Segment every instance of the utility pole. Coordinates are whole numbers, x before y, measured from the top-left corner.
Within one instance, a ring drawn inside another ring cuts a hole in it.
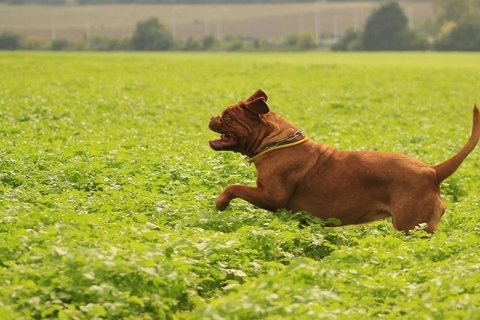
[[[301,12],[299,14],[299,33],[302,34],[304,33],[304,14],[305,13]]]
[[[174,39],[177,37],[177,23],[176,14],[177,10],[179,10],[183,8],[183,6],[179,6],[175,5],[172,7],[171,14],[171,32]]]
[[[334,18],[334,41],[337,42],[339,33],[338,26],[338,15],[337,11],[335,11]]]
[[[314,20],[315,26],[314,24],[315,30],[315,41],[316,45],[319,45],[320,39],[320,35],[319,16],[319,10],[318,5],[319,7],[319,1],[317,0],[315,3],[315,22]]]
[[[55,13],[51,15],[50,31],[51,35],[51,41],[53,42],[56,38],[56,18],[58,14],[59,13]]]
[[[86,49],[90,49],[91,35],[91,23],[90,14],[87,14],[87,17],[85,27],[86,46]]]

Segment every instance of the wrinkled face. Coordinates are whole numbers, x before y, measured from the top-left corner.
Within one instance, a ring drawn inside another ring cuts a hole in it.
[[[223,150],[230,151],[239,152],[247,154],[253,138],[252,133],[261,131],[262,126],[265,126],[261,116],[269,112],[269,109],[266,103],[266,94],[259,90],[245,102],[240,102],[235,105],[229,107],[223,111],[221,116],[211,118],[209,125],[209,129],[220,134],[220,138],[209,141],[210,147],[217,151]]]

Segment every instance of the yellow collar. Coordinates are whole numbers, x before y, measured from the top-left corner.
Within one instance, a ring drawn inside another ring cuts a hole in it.
[[[252,157],[248,157],[246,158],[249,163],[251,163],[257,158],[269,152],[276,150],[295,146],[303,143],[309,139],[305,137],[300,140],[294,142],[288,143],[281,143],[284,141],[289,141],[303,134],[301,130],[297,130],[292,137],[277,142],[270,146],[268,146],[262,151],[256,155]]]

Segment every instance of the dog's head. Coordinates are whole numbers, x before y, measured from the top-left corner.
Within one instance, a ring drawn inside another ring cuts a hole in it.
[[[209,123],[210,130],[221,134],[220,138],[209,141],[210,147],[217,151],[221,150],[239,152],[247,155],[249,142],[253,137],[253,135],[257,135],[262,132],[262,128],[265,127],[265,122],[261,117],[269,112],[269,108],[266,102],[268,97],[262,90],[258,90],[250,97],[245,101],[241,101],[227,108],[223,111],[221,116],[212,117]]]
[[[270,139],[275,137],[284,131],[289,132],[295,130],[292,126],[269,110],[267,103],[268,96],[262,90],[258,90],[245,101],[241,101],[225,109],[220,116],[212,117],[209,123],[209,128],[213,131],[221,134],[220,138],[209,142],[212,149],[219,151],[221,150],[238,152],[244,155],[251,156],[259,152],[267,144]]]

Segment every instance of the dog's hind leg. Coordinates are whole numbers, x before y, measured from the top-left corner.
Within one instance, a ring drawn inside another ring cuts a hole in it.
[[[426,224],[425,230],[429,233],[434,233],[438,227],[441,217],[445,211],[445,207],[438,195],[431,195],[420,203],[398,204],[392,211],[392,221],[395,228],[400,231],[407,233],[422,224]]]
[[[437,196],[435,202],[434,208],[429,220],[428,219],[426,231],[430,233],[434,233],[438,227],[438,226],[440,222],[441,218],[445,212],[445,206],[443,202],[439,196]]]

